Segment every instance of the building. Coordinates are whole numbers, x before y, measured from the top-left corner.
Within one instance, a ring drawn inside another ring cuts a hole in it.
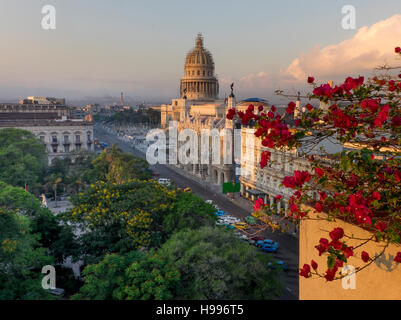
[[[75,119],[71,117],[71,111],[69,107],[65,105],[65,99],[44,98],[29,97],[26,99],[21,100],[19,104],[0,104],[0,129],[9,127],[27,130],[31,132],[40,139],[41,139],[46,146],[50,163],[56,158],[61,158],[71,154],[75,151],[84,150],[88,150],[93,151],[93,123],[91,118],[79,119]],[[43,102],[47,99],[45,104],[39,104],[39,102]]]
[[[268,106],[268,102],[264,99],[254,98],[243,100],[237,104],[232,85],[230,97],[226,99],[219,99],[219,84],[215,72],[215,66],[212,54],[204,46],[203,36],[199,33],[195,42],[195,46],[186,56],[184,67],[184,74],[180,82],[180,98],[172,99],[171,104],[161,106],[161,127],[166,130],[167,134],[169,125],[176,122],[178,133],[185,129],[190,129],[197,133],[198,140],[198,160],[202,154],[200,137],[202,130],[210,130],[210,132],[218,132],[220,148],[220,161],[212,161],[213,136],[210,136],[209,144],[211,148],[209,152],[210,160],[207,165],[199,162],[185,164],[177,163],[178,168],[208,183],[209,187],[221,192],[223,183],[233,182],[236,180],[235,173],[234,152],[226,153],[224,146],[233,142],[233,135],[226,136],[227,129],[233,130],[234,126],[231,122],[226,120],[226,115],[229,108],[235,107],[241,110],[245,110],[251,102],[259,105]],[[231,162],[227,163],[227,158],[231,158]],[[183,143],[178,143],[178,150]]]

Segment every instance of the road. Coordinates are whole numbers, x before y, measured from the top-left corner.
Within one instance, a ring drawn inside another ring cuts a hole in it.
[[[299,254],[298,239],[292,235],[273,232],[266,230],[261,234],[270,239],[280,242],[280,248],[277,254],[272,254],[276,259],[284,261],[289,267],[289,271],[285,273],[283,296],[279,299],[289,299],[291,300],[298,299],[298,260]],[[205,200],[211,199],[217,204],[219,208],[227,212],[236,217],[243,219],[250,215],[250,211],[237,204],[223,194],[217,194],[209,190],[198,183],[186,177],[179,174],[167,166],[158,164],[150,166],[150,169],[161,177],[173,180],[176,185],[181,188],[190,187],[193,193]],[[144,154],[136,149],[132,148],[130,144],[119,139],[96,124],[94,132],[95,138],[100,141],[108,143],[110,147],[115,143],[123,152],[131,153],[141,158],[145,158]]]

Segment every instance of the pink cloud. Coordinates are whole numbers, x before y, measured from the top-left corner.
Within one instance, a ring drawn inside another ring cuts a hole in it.
[[[355,36],[337,44],[330,45],[323,48],[316,46],[308,53],[304,53],[294,60],[287,69],[286,73],[301,81],[305,81],[307,76],[312,75],[322,79],[326,79],[330,78],[334,79],[347,77],[347,75],[370,74],[375,67],[381,66],[386,63],[392,65],[397,64],[394,48],[401,44],[401,15],[397,14],[387,19],[378,22],[369,27],[365,26],[359,29]]]

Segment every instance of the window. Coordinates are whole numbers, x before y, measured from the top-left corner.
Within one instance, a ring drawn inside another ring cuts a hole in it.
[[[57,143],[57,136],[55,135],[52,136],[52,141],[53,143]]]
[[[91,132],[87,132],[87,140],[90,141],[91,141]]]
[[[45,142],[45,136],[40,136],[40,140],[43,142]]]
[[[76,140],[75,138],[76,142],[76,143],[80,143],[80,135],[77,135],[75,136]]]
[[[69,142],[69,136],[68,135],[64,135],[64,142],[67,143]]]
[[[197,73],[198,77],[200,75],[200,71],[198,69]]]
[[[76,145],[76,150],[79,150],[77,151],[81,150],[81,145],[79,144]]]
[[[53,149],[53,153],[57,153],[57,146],[54,146]]]
[[[203,71],[203,76],[205,76],[205,71]]]
[[[69,152],[69,145],[65,145],[64,148],[64,152],[67,153]]]

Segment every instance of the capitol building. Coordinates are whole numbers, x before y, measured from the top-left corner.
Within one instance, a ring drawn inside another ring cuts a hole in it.
[[[199,160],[186,164],[179,163],[171,165],[180,172],[189,176],[217,192],[222,192],[222,184],[232,182],[240,182],[240,196],[253,201],[260,197],[283,213],[288,210],[288,200],[292,194],[282,186],[281,182],[285,176],[293,175],[294,170],[311,170],[309,163],[301,154],[299,150],[282,151],[269,149],[262,146],[260,139],[254,137],[255,129],[230,120],[226,119],[227,110],[234,107],[239,111],[245,111],[251,103],[256,107],[263,106],[262,113],[270,109],[268,101],[258,98],[250,98],[236,102],[232,84],[230,97],[223,99],[219,99],[219,84],[215,72],[215,66],[212,54],[205,48],[203,36],[199,34],[195,41],[195,47],[189,51],[185,59],[184,74],[180,82],[180,98],[172,99],[171,104],[161,106],[161,125],[168,137],[169,127],[176,125],[178,133],[185,129],[190,129],[197,133],[198,138],[196,159],[200,159],[205,151],[201,149],[201,133],[207,130],[219,132],[220,162],[212,161],[212,134],[209,142],[210,150],[206,151],[210,159],[208,164],[201,163]],[[261,153],[268,149],[272,154],[270,164],[261,170],[259,165]],[[236,155],[232,148],[235,143],[233,131],[240,131],[240,151]],[[281,200],[276,203],[273,199],[278,195],[282,196]],[[300,115],[300,101],[297,101],[297,110]],[[288,121],[289,127],[293,122],[293,118]],[[177,150],[183,143],[178,142]],[[227,157],[231,158],[231,162],[227,163]],[[227,130],[232,133],[227,135]],[[230,146],[227,151],[226,145]]]

